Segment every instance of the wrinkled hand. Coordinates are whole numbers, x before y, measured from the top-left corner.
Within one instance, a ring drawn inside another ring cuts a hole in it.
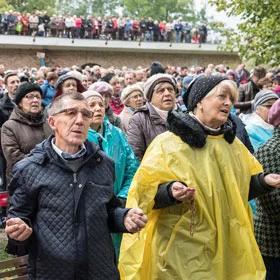
[[[264,177],[264,179],[265,183],[272,187],[276,188],[280,188],[280,174],[269,174]]]
[[[32,228],[27,225],[24,221],[19,218],[11,218],[6,221],[6,225],[5,230],[6,234],[12,239],[19,241],[23,241],[29,238],[32,233]]]
[[[143,228],[144,228],[147,222],[147,216],[145,215],[144,214],[142,210],[138,208],[131,208],[127,213],[124,219],[124,224],[127,230],[131,233],[135,233],[139,231]]]
[[[195,189],[186,186],[180,182],[174,182],[171,187],[171,191],[174,198],[175,199],[179,201],[190,201],[194,199],[195,193]]]

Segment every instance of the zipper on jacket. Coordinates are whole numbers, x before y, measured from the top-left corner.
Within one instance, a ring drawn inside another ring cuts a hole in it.
[[[74,183],[77,183],[77,173],[73,173],[73,177]]]

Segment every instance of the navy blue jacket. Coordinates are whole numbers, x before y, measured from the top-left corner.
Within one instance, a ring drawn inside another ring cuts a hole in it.
[[[114,252],[110,232],[126,232],[123,222],[127,209],[119,208],[119,203],[113,193],[114,171],[114,163],[92,143],[86,142],[87,153],[80,167],[76,173],[69,169],[52,148],[51,143],[51,137],[40,144],[31,152],[30,156],[17,163],[14,168],[13,176],[9,188],[11,196],[8,217],[20,217],[33,227],[33,235],[26,242],[17,242],[10,240],[10,248],[15,248],[14,244],[25,247],[29,254],[29,278],[38,280],[47,279],[68,280],[75,279],[119,279],[119,274],[115,262]]]

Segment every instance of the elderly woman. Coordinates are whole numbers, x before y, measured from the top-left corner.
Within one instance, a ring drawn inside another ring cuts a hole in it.
[[[175,79],[171,75],[159,73],[154,75],[148,79],[144,85],[144,90],[145,98],[147,101],[146,105],[138,109],[136,113],[131,117],[127,131],[128,140],[136,155],[141,161],[147,148],[154,138],[167,130],[167,113],[175,107],[176,99],[177,87]]]
[[[105,105],[105,118],[107,118],[110,122],[113,125],[121,129],[122,128],[121,121],[119,117],[120,116],[115,115],[109,104],[110,104],[111,99],[113,94],[113,90],[112,86],[108,83],[104,81],[98,81],[89,86],[89,90],[97,91],[97,92],[101,94],[101,95],[104,99]]]
[[[251,142],[253,146],[255,151],[271,138],[273,134],[273,129],[274,129],[272,125],[268,123],[268,114],[269,110],[274,103],[279,99],[278,95],[270,90],[265,89],[258,92],[255,97],[252,104],[253,109],[253,113],[247,114],[240,114],[241,119],[245,125]]]
[[[105,103],[103,97],[97,92],[89,90],[83,93],[91,109],[94,113],[88,133],[88,140],[97,144],[115,163],[115,170],[116,176],[114,184],[114,192],[119,199],[125,204],[129,188],[134,175],[139,165],[139,163],[130,146],[127,141],[125,134],[118,128],[114,126],[106,119],[104,119],[105,115]],[[114,242],[117,255],[118,255],[121,240],[119,234],[114,237]]]
[[[261,196],[256,199],[256,207],[257,205],[256,213],[254,217],[255,231],[256,238],[267,269],[267,274],[266,279],[269,280],[280,279],[280,226],[279,222],[280,210],[280,189],[276,189],[273,191]],[[268,114],[268,123],[274,126],[274,130],[272,138],[266,142],[263,146],[258,149],[255,155],[263,166],[265,172],[271,172],[280,174],[280,100],[277,100],[272,106]]]
[[[144,105],[144,95],[143,90],[139,85],[135,84],[136,85],[130,85],[123,89],[122,93],[121,94],[121,100],[122,102],[125,106],[123,110],[120,114],[119,116],[121,120],[123,130],[126,132],[128,128],[129,121],[135,111],[140,108]]]
[[[60,76],[57,81],[55,86],[56,90],[56,93],[55,98],[63,94],[69,94],[77,92],[81,93],[85,91],[85,89],[83,85],[81,80],[82,76],[79,72],[75,71],[71,71],[67,73]]]
[[[1,130],[1,139],[2,149],[7,162],[7,168],[6,172],[7,176],[7,183],[10,179],[11,173],[14,164],[22,159],[39,143],[49,136],[50,132],[45,122],[41,104],[42,98],[42,91],[39,85],[27,82],[25,82],[19,86],[16,92],[14,103],[17,105],[14,109],[8,121],[5,122]]]
[[[189,87],[187,97],[183,99],[189,111],[185,113],[173,111],[168,117],[169,131],[158,136],[149,147],[134,178],[127,200],[127,207],[140,206],[148,217],[148,223],[138,237],[125,235],[122,243],[119,266],[123,279],[199,280],[203,279],[228,280],[264,280],[265,268],[254,235],[248,198],[267,192],[273,187],[280,187],[280,175],[272,174],[264,175],[260,164],[235,136],[235,127],[229,118],[230,108],[237,98],[237,89],[233,82],[218,76],[197,78]]]

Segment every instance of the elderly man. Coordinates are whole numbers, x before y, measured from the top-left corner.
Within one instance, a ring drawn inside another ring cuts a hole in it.
[[[127,71],[126,73],[125,71],[124,78],[124,83],[126,87],[130,85],[133,85],[135,82],[135,73],[132,71]]]
[[[66,279],[70,280],[79,279],[119,279],[119,274],[115,262],[114,252],[110,232],[137,232],[145,225],[147,218],[139,208],[127,209],[119,207],[119,203],[113,194],[114,170],[114,163],[96,146],[86,141],[87,133],[93,115],[83,96],[75,93],[56,98],[49,109],[48,123],[55,133],[35,148],[30,156],[16,164],[13,178],[9,186],[11,198],[7,221],[5,230],[9,237],[8,252],[14,254],[25,249],[25,253],[29,253],[29,279],[41,280],[46,279]]]
[[[258,92],[253,101],[253,113],[249,114],[240,114],[240,118],[245,125],[246,130],[249,136],[251,142],[255,151],[268,140],[272,137],[273,131],[273,126],[268,123],[268,113],[270,108],[278,98],[278,95],[270,90],[265,89]]]
[[[158,73],[149,78],[144,85],[144,94],[147,101],[146,105],[143,107],[138,109],[131,118],[127,129],[128,140],[136,155],[141,161],[147,148],[154,138],[167,130],[167,113],[175,107],[177,87],[175,79],[171,75],[167,74]]]
[[[255,68],[249,82],[240,86],[239,89],[239,97],[238,102],[234,103],[235,108],[239,109],[241,113],[251,113],[252,111],[252,103],[255,96],[262,88],[262,87],[259,83],[260,79],[264,78],[266,74],[266,70],[262,67],[261,68],[260,66]]]

